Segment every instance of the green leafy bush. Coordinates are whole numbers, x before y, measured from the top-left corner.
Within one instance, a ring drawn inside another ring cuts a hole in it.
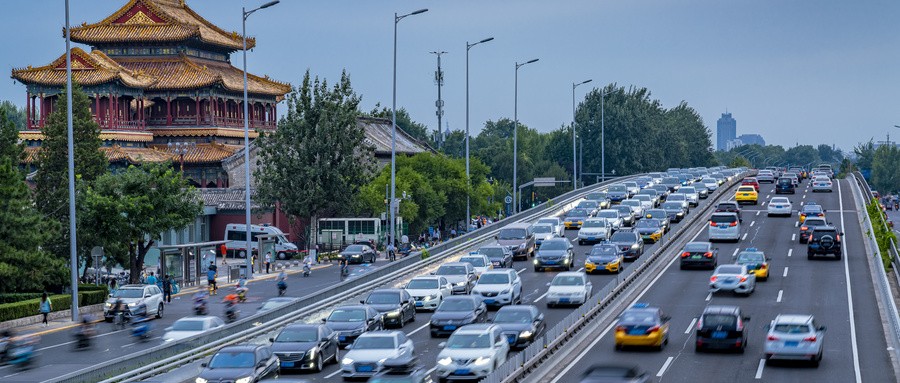
[[[0,304],[0,322],[27,317],[40,314],[39,310],[41,299],[38,293],[36,298]],[[104,303],[108,296],[107,290],[105,286],[99,286],[102,287],[84,285],[79,287],[79,307]],[[65,294],[49,295],[53,312],[71,309],[71,295]],[[27,294],[16,294],[26,296]],[[13,294],[4,294],[7,295],[15,295]]]
[[[890,269],[891,265],[890,242],[892,241],[896,244],[897,238],[895,234],[888,228],[884,219],[884,214],[877,200],[874,200],[867,205],[867,210],[882,259],[884,265],[886,269]]]
[[[7,293],[5,294],[0,294],[0,304],[9,303],[13,303],[42,297],[42,293]]]

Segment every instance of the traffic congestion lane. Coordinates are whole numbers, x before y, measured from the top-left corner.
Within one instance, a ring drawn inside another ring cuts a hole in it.
[[[735,249],[756,246],[772,258],[773,269],[769,280],[758,284],[758,290],[750,297],[737,297],[726,294],[708,295],[709,272],[682,271],[671,265],[639,301],[662,307],[671,316],[669,345],[662,353],[635,351],[614,353],[612,334],[605,334],[589,354],[603,356],[583,359],[558,381],[577,382],[585,369],[591,364],[610,361],[638,365],[653,375],[660,375],[664,380],[685,381],[701,376],[711,381],[802,381],[855,381],[855,367],[851,353],[852,345],[845,277],[846,268],[842,262],[823,260],[807,261],[804,247],[791,238],[796,231],[796,213],[791,219],[766,217],[764,210],[758,216],[754,211],[762,208],[747,207],[744,213],[744,231],[759,231],[737,244],[718,244],[720,255],[732,256]],[[823,205],[834,224],[843,212],[846,251],[850,274],[853,280],[853,298],[856,326],[859,335],[860,355],[864,381],[887,381],[893,378],[878,317],[867,313],[877,312],[866,262],[855,214],[847,183],[842,181],[842,193],[824,194],[807,197]],[[779,313],[811,313],[828,328],[823,363],[818,369],[804,368],[788,362],[767,366],[760,363],[765,332],[764,326]],[[751,317],[748,347],[744,355],[693,353],[693,325],[701,312],[708,304],[737,304]],[[701,229],[697,241],[706,237]],[[758,222],[749,227],[747,218]],[[676,255],[672,254],[672,264],[676,263]]]

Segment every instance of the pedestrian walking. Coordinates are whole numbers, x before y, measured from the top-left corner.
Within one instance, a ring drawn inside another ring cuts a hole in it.
[[[266,253],[265,260],[266,273],[268,274],[270,271],[270,265],[272,261],[273,255],[271,251]]]
[[[154,276],[154,272],[151,271],[149,276],[146,279],[146,284],[154,285],[157,284],[158,281],[155,275]]]
[[[173,282],[168,274],[164,275],[163,285],[164,299],[167,303],[171,303],[172,287]]]
[[[42,323],[45,327],[49,325],[48,320],[48,316],[52,309],[51,302],[49,299],[48,295],[45,291],[42,296],[39,308],[40,313],[43,315]]]

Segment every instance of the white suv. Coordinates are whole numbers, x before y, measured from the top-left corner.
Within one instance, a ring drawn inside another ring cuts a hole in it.
[[[472,290],[472,295],[481,299],[484,304],[488,306],[501,306],[521,302],[522,292],[522,284],[517,272],[513,269],[501,269],[488,271],[482,274],[477,283]]]
[[[142,305],[147,309],[147,315],[154,315],[158,318],[162,318],[164,311],[164,298],[161,289],[155,285],[144,285],[136,284],[121,286],[107,301],[104,307],[104,318],[110,322],[113,318],[112,308],[120,298],[127,308],[125,315],[129,317],[138,314],[138,311]]]
[[[510,348],[507,340],[503,335],[500,327],[493,324],[470,324],[462,327],[453,332],[447,342],[443,342],[438,346],[442,348],[437,357],[436,373],[441,383],[451,380],[466,380],[479,379],[489,374],[506,361]]]

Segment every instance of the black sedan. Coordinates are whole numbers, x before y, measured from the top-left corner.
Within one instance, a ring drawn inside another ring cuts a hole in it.
[[[643,254],[644,248],[644,243],[640,235],[636,231],[630,230],[618,230],[608,241],[618,246],[625,252],[624,257],[624,261],[634,261]]]
[[[684,247],[680,255],[680,269],[684,270],[690,267],[698,267],[711,269],[715,269],[717,265],[718,248],[714,248],[710,242],[689,242]]]
[[[445,298],[444,300],[431,317],[430,326],[431,337],[449,336],[458,328],[468,324],[484,322],[487,314],[487,307],[480,299],[469,295],[462,296],[453,296]]]
[[[201,364],[202,369],[196,381],[235,381],[248,378],[250,382],[279,374],[279,366],[278,359],[268,345],[254,344],[247,344],[223,347],[216,352],[208,362]]]
[[[337,332],[339,345],[345,347],[353,343],[358,336],[367,331],[375,331],[384,329],[382,314],[373,308],[367,305],[346,305],[335,308],[327,318],[321,320],[332,330]]]
[[[545,331],[546,327],[543,314],[534,305],[514,305],[502,307],[490,322],[499,326],[511,348],[525,348],[530,344]]]
[[[384,327],[393,326],[397,328],[402,328],[405,323],[415,321],[416,312],[414,298],[404,289],[397,289],[388,288],[384,289],[377,289],[371,292],[365,300],[359,302],[368,305],[383,314]]]
[[[485,255],[491,262],[494,268],[507,268],[513,266],[513,256],[512,252],[508,247],[492,245],[493,246],[484,246],[478,249],[478,253]]]
[[[687,214],[687,210],[681,202],[664,202],[661,207],[666,213],[668,217],[671,222],[679,222],[683,220]]]
[[[746,347],[748,338],[745,324],[750,318],[742,315],[740,308],[736,306],[710,305],[704,311],[697,323],[695,351],[700,352],[712,349],[718,349],[733,350],[743,354]]]
[[[338,363],[339,347],[337,334],[324,324],[291,324],[282,329],[276,337],[270,339],[272,350],[279,359],[281,370],[312,370],[316,372],[321,372],[325,363]]]
[[[646,383],[651,382],[651,378],[649,374],[643,371],[638,366],[608,365],[593,365],[583,374],[581,383]]]
[[[340,252],[339,256],[344,259],[349,263],[359,264],[364,263],[374,263],[377,255],[373,249],[367,245],[355,244],[346,247],[343,251]]]

